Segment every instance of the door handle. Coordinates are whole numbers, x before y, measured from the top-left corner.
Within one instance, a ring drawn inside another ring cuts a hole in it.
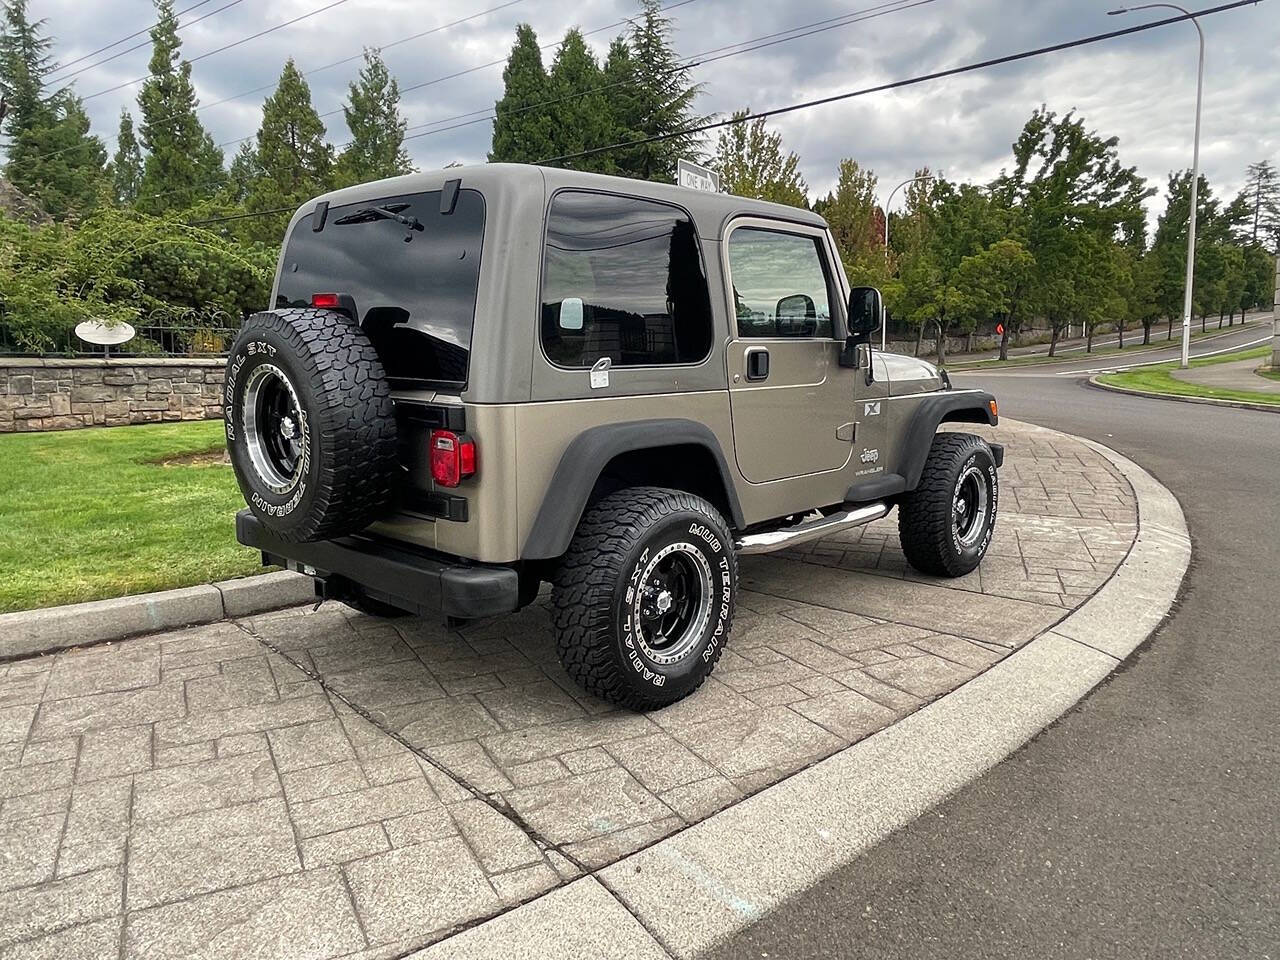
[[[762,381],[767,379],[769,374],[769,354],[766,348],[753,348],[748,351],[746,357],[746,380],[751,381]]]

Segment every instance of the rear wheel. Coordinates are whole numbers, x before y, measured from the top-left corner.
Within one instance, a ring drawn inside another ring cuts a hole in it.
[[[653,709],[671,704],[693,692],[712,671],[730,631],[737,589],[737,565],[729,530],[717,510],[703,499],[681,491],[645,487],[623,489],[589,507],[552,581],[553,620],[561,662],[573,679],[597,697],[634,709]]]
[[[981,437],[959,433],[942,433],[935,436],[918,485],[899,504],[899,532],[901,545],[908,562],[920,572],[937,576],[958,577],[973,571],[985,555],[994,531],[999,491],[997,469],[991,449]]]

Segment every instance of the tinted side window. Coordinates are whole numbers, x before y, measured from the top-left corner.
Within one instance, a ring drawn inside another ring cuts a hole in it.
[[[561,192],[554,197],[549,217],[544,261],[540,335],[550,361],[567,367],[588,367],[607,356],[615,366],[694,363],[707,357],[712,339],[711,306],[698,242],[692,222],[679,209],[651,201],[582,192]]]
[[[739,337],[759,337],[828,338],[833,337],[829,285],[820,238],[763,229],[742,227],[731,232],[729,243],[729,259]]]
[[[464,385],[467,379],[485,220],[484,198],[477,190],[461,189],[451,214],[440,213],[440,191],[389,197],[330,208],[322,232],[312,231],[312,214],[300,218],[289,238],[278,283],[276,307],[308,306],[315,292],[336,292],[352,297],[357,318],[371,339],[389,376],[394,380]],[[410,216],[421,222],[422,230],[411,230],[372,211],[373,206]]]

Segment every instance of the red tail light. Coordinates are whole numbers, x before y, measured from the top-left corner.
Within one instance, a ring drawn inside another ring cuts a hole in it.
[[[457,487],[462,480],[475,474],[477,467],[476,444],[467,434],[458,434],[448,430],[433,430],[429,437],[431,474],[434,481],[441,486],[450,487]]]
[[[312,307],[322,309],[338,309],[341,305],[341,299],[339,293],[313,293],[311,301]]]

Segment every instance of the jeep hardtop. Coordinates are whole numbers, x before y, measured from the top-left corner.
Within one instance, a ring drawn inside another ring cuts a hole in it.
[[[531,603],[549,581],[552,621],[563,666],[588,692],[635,709],[659,708],[690,693],[708,676],[729,638],[738,590],[738,555],[772,551],[871,522],[895,508],[907,561],[928,575],[963,576],[982,560],[994,529],[1002,448],[971,434],[937,431],[941,422],[997,423],[996,401],[986,391],[953,389],[946,375],[923,361],[874,349],[884,312],[876,289],[850,287],[825,220],[806,210],[662,184],[533,166],[493,164],[410,175],[331,192],[303,205],[288,224],[269,309],[247,319],[228,356],[224,418],[230,457],[248,506],[237,515],[237,538],[275,564],[315,577],[317,593],[381,615],[402,611],[467,619],[508,613]]]

